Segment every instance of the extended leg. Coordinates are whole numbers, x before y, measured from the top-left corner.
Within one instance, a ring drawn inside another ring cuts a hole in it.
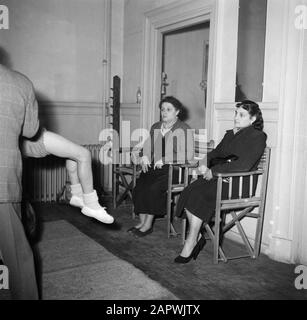
[[[63,137],[52,132],[45,132],[43,137],[46,150],[50,153],[59,157],[66,158],[74,161],[67,162],[67,167],[69,170],[70,177],[76,180],[77,178],[80,182],[84,193],[89,193],[93,192],[93,182],[91,162],[91,155],[89,151],[85,148],[68,140]],[[75,169],[77,169],[77,177],[76,179]]]
[[[72,142],[54,133],[46,131],[43,137],[45,147],[48,153],[61,157],[68,158],[66,165],[69,175],[72,180],[72,204],[77,206],[82,207],[82,213],[90,217],[96,218],[98,220],[105,223],[113,223],[114,218],[107,213],[104,208],[100,206],[96,192],[93,188],[93,180],[91,162],[91,154],[87,149]],[[83,203],[81,199],[81,188],[83,192]],[[82,189],[79,184],[79,180],[82,187]]]

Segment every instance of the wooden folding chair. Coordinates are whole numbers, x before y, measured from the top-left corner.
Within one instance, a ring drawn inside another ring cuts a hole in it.
[[[217,176],[217,193],[215,214],[214,219],[214,228],[207,223],[203,224],[206,231],[213,243],[213,263],[216,264],[220,261],[226,262],[229,260],[249,257],[254,259],[258,257],[260,252],[266,197],[270,158],[270,149],[268,146],[264,152],[256,171],[219,174]],[[222,248],[222,241],[225,233],[234,227],[236,226],[242,239],[248,253],[247,255],[227,257]],[[254,247],[252,247],[240,221],[246,217],[257,218],[257,223],[255,233]],[[247,197],[242,197],[243,189],[243,179],[249,179],[249,192]],[[222,186],[226,178],[228,182],[228,195],[227,199],[222,199]],[[234,179],[239,179],[239,184],[238,197],[233,198],[233,183]],[[257,189],[256,195],[252,195],[257,183],[261,179],[259,190]],[[225,224],[226,216],[231,216],[231,220]],[[252,212],[258,207],[258,213]]]
[[[178,234],[174,227],[173,222],[172,211],[173,213],[172,207],[174,207],[176,201],[175,197],[179,195],[188,184],[189,182],[189,169],[196,168],[198,167],[198,163],[192,165],[175,165],[169,164],[168,178],[167,201],[167,216],[166,214],[167,222],[167,234],[168,238],[171,236],[177,236]],[[173,180],[174,172],[176,169],[178,172],[178,181],[174,183]]]
[[[201,148],[199,144],[195,144],[195,148],[194,153],[195,157],[191,164],[169,164],[168,178],[167,201],[167,216],[166,214],[167,222],[167,234],[168,238],[171,236],[178,236],[179,233],[175,230],[173,223],[173,218],[172,214],[175,210],[172,210],[175,206],[177,198],[187,185],[191,182],[192,176],[192,171],[198,168],[199,164],[199,160],[206,156],[206,154],[212,150],[214,146],[214,142],[213,140],[201,146]],[[173,179],[175,171],[177,171],[178,180],[174,182]],[[185,225],[186,221],[183,221],[182,235],[184,238]]]
[[[139,171],[136,164],[126,160],[131,158],[131,154],[132,150],[131,148],[120,148],[119,153],[119,164],[113,164],[112,167],[113,178],[112,183],[113,205],[113,208],[117,208],[128,196],[132,201],[132,191],[136,184],[136,180],[139,174]],[[120,186],[124,190],[120,194]]]

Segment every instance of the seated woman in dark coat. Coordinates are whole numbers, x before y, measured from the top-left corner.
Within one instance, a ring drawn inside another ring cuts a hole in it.
[[[266,135],[263,131],[263,120],[261,111],[258,105],[252,101],[246,100],[236,105],[233,130],[228,130],[219,145],[211,152],[207,155],[207,164],[214,162],[213,159],[222,158],[226,158],[229,156],[235,156],[236,160],[213,165],[210,169],[205,166],[201,166],[201,171],[204,177],[201,177],[184,189],[179,199],[176,211],[176,216],[182,216],[184,210],[189,223],[189,233],[180,255],[175,258],[176,263],[188,263],[192,258],[196,259],[198,254],[205,244],[205,240],[203,236],[197,241],[202,223],[210,221],[214,213],[216,200],[217,182],[216,173],[227,173],[244,171],[248,171],[256,169],[266,146]]]
[[[166,211],[166,195],[168,179],[168,173],[169,163],[184,163],[193,158],[193,135],[189,128],[190,127],[179,119],[183,113],[184,109],[180,101],[175,98],[170,96],[165,98],[160,102],[159,107],[161,111],[161,120],[152,126],[150,132],[150,136],[146,141],[143,148],[143,153],[140,163],[142,167],[142,172],[133,191],[134,212],[139,215],[140,221],[136,226],[127,231],[137,237],[142,237],[149,234],[153,231],[152,224],[155,216],[165,215]]]

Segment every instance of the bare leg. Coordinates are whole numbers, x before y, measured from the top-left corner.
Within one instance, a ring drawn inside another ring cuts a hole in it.
[[[71,184],[75,185],[80,183],[78,175],[77,164],[77,162],[73,160],[67,159],[66,162],[66,167],[69,177],[69,181],[70,179]]]
[[[191,253],[197,242],[201,226],[203,222],[202,220],[197,217],[187,210],[186,211],[187,216],[189,223],[189,233],[184,245],[184,246],[180,255],[183,257],[189,257]]]
[[[150,229],[152,228],[153,221],[154,217],[154,215],[151,215],[147,214],[144,223],[140,229],[141,232],[145,232]]]
[[[135,226],[135,228],[140,229],[144,224],[147,217],[147,214],[142,214],[144,213],[140,214],[139,215],[139,219],[140,219],[139,223]]]
[[[87,149],[72,142],[57,134],[46,131],[43,136],[44,144],[47,152],[60,157],[67,158],[66,166],[71,180],[72,185],[71,186],[73,195],[70,201],[70,204],[82,208],[81,211],[84,215],[94,218],[104,223],[114,223],[114,218],[107,213],[104,208],[101,207],[98,201],[98,197],[96,192],[93,188],[93,179],[91,163],[91,154]]]
[[[93,192],[93,181],[91,163],[91,155],[89,151],[83,147],[76,144],[68,140],[63,137],[52,132],[46,131],[48,132],[44,132],[44,144],[47,151],[52,154],[60,157],[67,158],[76,162],[77,166],[77,176],[79,179],[84,193],[89,193]],[[76,179],[75,171],[75,166],[71,161],[67,164],[72,170],[68,173],[72,174],[72,178]]]

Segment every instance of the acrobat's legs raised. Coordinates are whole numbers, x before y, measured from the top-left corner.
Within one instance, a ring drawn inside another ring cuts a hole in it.
[[[66,165],[71,183],[72,193],[72,198],[70,203],[75,206],[82,208],[82,213],[88,216],[93,217],[102,222],[107,223],[113,223],[114,218],[107,213],[104,208],[101,207],[98,201],[97,193],[93,188],[93,180],[91,162],[91,153],[85,148],[72,142],[61,136],[49,131],[43,131],[43,142],[47,152],[60,157],[67,158]]]
[[[43,134],[43,139],[45,147],[47,152],[60,157],[69,159],[66,165],[72,184],[78,183],[80,181],[84,193],[89,193],[93,192],[93,182],[91,162],[91,155],[89,151],[85,148],[79,145],[72,142],[61,136],[49,131],[45,131]]]

